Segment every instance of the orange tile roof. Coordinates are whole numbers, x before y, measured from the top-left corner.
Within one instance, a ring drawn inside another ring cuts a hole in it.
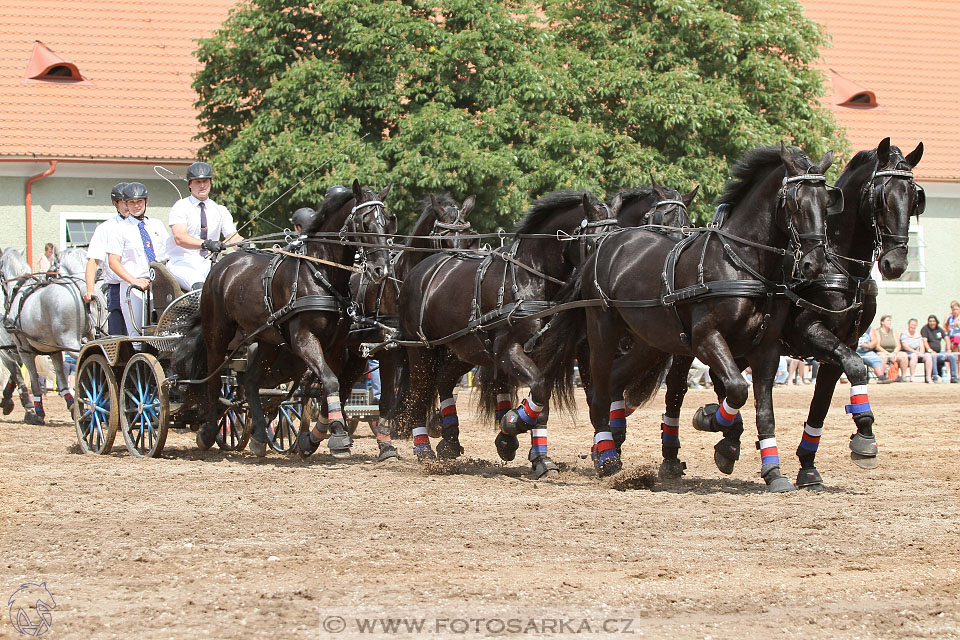
[[[822,51],[825,69],[832,69],[849,82],[874,92],[879,106],[875,108],[853,108],[834,105],[834,95],[823,98],[847,131],[854,150],[872,148],[887,135],[907,153],[923,140],[925,155],[915,171],[919,179],[939,181],[960,181],[960,164],[955,160],[960,147],[960,25],[956,2],[936,0],[802,0],[808,17],[825,26],[832,39],[832,45]]]
[[[0,0],[0,158],[48,158],[141,161],[184,161],[194,158],[199,145],[193,138],[198,131],[191,79],[199,65],[193,55],[198,38],[207,37],[224,21],[237,0],[165,0],[158,2],[119,0]],[[57,57],[75,64],[86,83],[25,81],[35,42],[40,41]]]

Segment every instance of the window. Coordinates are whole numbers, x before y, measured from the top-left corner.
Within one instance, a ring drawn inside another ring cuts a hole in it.
[[[62,213],[60,216],[59,245],[61,249],[72,247],[87,247],[97,226],[115,214],[109,213]]]
[[[899,279],[891,280],[882,277],[878,267],[874,265],[872,275],[877,282],[880,288],[893,290],[900,289],[921,289],[925,287],[925,245],[922,227],[912,224],[909,230],[908,250],[907,254],[908,265],[904,273]]]

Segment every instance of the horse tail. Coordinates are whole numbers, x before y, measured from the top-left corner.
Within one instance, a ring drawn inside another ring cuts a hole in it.
[[[624,399],[629,407],[638,408],[643,406],[654,397],[671,365],[672,359],[668,354],[653,352],[648,356],[654,360],[648,361],[643,371],[631,378],[631,382],[624,388]]]
[[[398,434],[406,436],[412,431],[411,418],[407,402],[410,394],[411,384],[409,359],[406,348],[400,348],[393,351],[394,363],[394,379],[387,384],[396,384],[395,401],[392,413],[389,417],[396,426]],[[386,383],[382,379],[381,384]]]
[[[502,390],[501,380],[496,367],[479,367],[473,380],[480,390],[477,399],[477,407],[482,420],[493,420],[497,412],[497,397]],[[513,384],[508,383],[508,388],[511,395],[511,406],[516,406],[516,391]]]
[[[200,316],[197,314],[182,326],[183,336],[174,350],[171,360],[171,367],[174,373],[185,379],[199,380],[207,376],[207,353]]]
[[[546,380],[553,388],[552,398],[558,408],[570,408],[575,407],[573,371],[577,358],[577,353],[585,334],[586,316],[584,308],[574,308],[555,314],[550,320],[550,327],[543,336],[534,353],[534,359],[540,366]],[[579,300],[582,274],[579,270],[570,281],[561,288],[554,300],[558,305]]]

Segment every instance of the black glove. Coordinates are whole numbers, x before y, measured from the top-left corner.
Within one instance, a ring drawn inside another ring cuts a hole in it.
[[[211,239],[207,239],[202,242],[201,248],[211,252],[212,253],[217,253],[223,251],[225,248],[224,243],[218,240]]]

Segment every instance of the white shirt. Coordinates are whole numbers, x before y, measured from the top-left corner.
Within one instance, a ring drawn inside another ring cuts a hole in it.
[[[196,238],[201,238],[200,209],[199,205],[201,201],[191,194],[191,195],[176,202],[171,209],[168,220],[170,226],[181,224],[185,225],[188,234]],[[231,214],[227,209],[208,198],[203,201],[205,209],[207,224],[207,239],[218,240],[234,235],[237,230]],[[173,261],[182,261],[194,262],[202,260],[199,249],[188,249],[176,244],[174,236],[170,235],[167,245],[167,253]]]
[[[126,221],[117,225],[118,233],[112,234],[107,243],[106,253],[120,256],[122,265],[133,278],[149,278],[149,264],[146,257],[143,240],[140,233],[138,220],[131,215]],[[145,229],[150,237],[155,255],[155,260],[159,262],[167,258],[166,246],[170,235],[165,225],[159,220],[145,217],[144,222]]]
[[[121,230],[116,230],[115,225],[125,222],[125,220],[119,213],[97,226],[88,246],[87,253],[88,258],[97,260],[101,264],[103,280],[109,284],[119,284],[121,280],[109,267],[106,249],[109,237],[121,232]]]

